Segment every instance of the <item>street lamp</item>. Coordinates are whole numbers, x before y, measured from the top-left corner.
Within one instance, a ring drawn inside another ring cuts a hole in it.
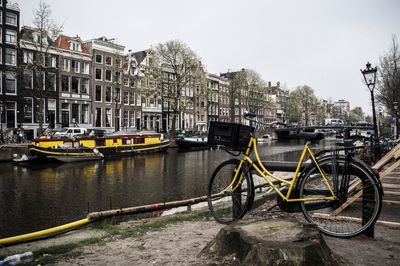
[[[395,124],[394,137],[396,141],[399,137],[399,133],[398,120],[398,111],[399,105],[398,107],[398,103],[397,101],[392,104],[394,104],[393,108],[394,110]]]
[[[380,153],[379,138],[377,124],[375,109],[374,95],[374,91],[376,80],[377,67],[372,68],[370,63],[368,62],[367,61],[366,67],[367,68],[363,70],[359,69],[363,75],[365,82],[367,86],[370,91],[372,104],[373,117],[374,135],[374,140],[375,144],[374,147],[374,158],[376,162],[380,157]]]

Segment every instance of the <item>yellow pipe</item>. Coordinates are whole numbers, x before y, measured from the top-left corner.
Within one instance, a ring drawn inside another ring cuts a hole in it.
[[[4,245],[13,244],[19,242],[34,239],[32,238],[42,237],[56,233],[68,230],[78,226],[84,225],[89,223],[92,222],[90,219],[86,218],[81,220],[55,227],[35,232],[21,235],[17,236],[0,239],[0,245]]]

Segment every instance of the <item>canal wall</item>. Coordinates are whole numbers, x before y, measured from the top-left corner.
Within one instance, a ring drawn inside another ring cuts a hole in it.
[[[28,152],[28,144],[2,144],[4,145],[0,145],[0,162],[5,161],[13,161],[11,160],[15,157],[20,158],[23,154],[27,154]]]

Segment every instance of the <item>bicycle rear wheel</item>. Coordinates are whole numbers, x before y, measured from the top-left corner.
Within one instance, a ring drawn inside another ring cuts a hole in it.
[[[353,161],[346,163],[346,159],[339,158],[335,161],[327,160],[319,163],[321,169],[322,169],[334,190],[336,200],[314,200],[301,202],[301,208],[304,215],[308,221],[317,225],[322,232],[328,235],[338,237],[352,237],[360,234],[366,231],[374,225],[380,213],[382,205],[382,196],[377,179],[359,164]],[[314,166],[306,172],[299,184],[299,198],[306,198],[314,197],[314,198],[331,196],[329,189],[318,169]]]
[[[254,189],[252,180],[249,173],[244,173],[242,168],[241,172],[236,180],[232,182],[236,171],[240,163],[240,161],[236,159],[230,159],[220,164],[213,173],[208,186],[208,205],[211,213],[217,222],[224,224],[228,224],[242,218],[248,209],[249,205],[252,201],[254,196]]]

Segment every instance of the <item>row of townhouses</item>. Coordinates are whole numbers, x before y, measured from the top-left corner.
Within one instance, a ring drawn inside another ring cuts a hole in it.
[[[152,130],[166,133],[171,127],[171,112],[169,104],[165,101],[163,93],[145,73],[152,56],[152,49],[136,52],[125,52],[126,47],[104,37],[84,41],[78,36],[59,35],[53,39],[44,36],[34,28],[25,26],[20,29],[19,9],[17,5],[0,0],[1,35],[0,64],[0,104],[1,132],[8,132],[12,134],[19,130],[23,129],[29,139],[37,136],[46,129],[75,126],[109,130]],[[244,123],[243,114],[248,108],[257,112],[259,121],[267,123],[275,121],[287,122],[288,92],[279,88],[279,81],[275,86],[270,83],[261,89],[251,91],[240,88],[233,94],[231,82],[240,71],[217,74],[204,73],[206,80],[205,85],[185,88],[182,98],[187,108],[178,114],[176,130],[206,131],[209,121],[220,121]]]

